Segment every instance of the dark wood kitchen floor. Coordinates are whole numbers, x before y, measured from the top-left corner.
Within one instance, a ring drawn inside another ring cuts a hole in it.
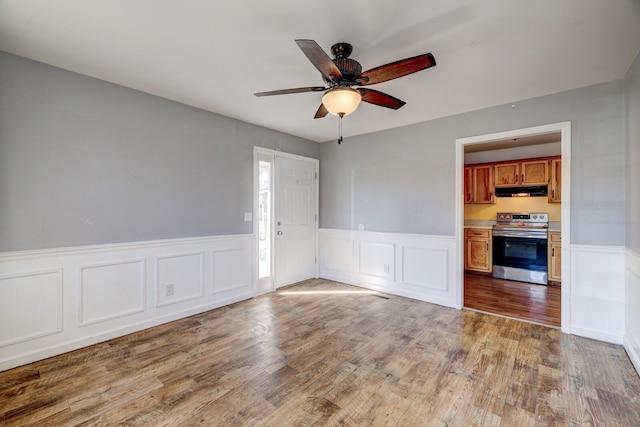
[[[467,308],[506,316],[556,327],[561,326],[561,287],[554,285],[546,286],[493,278],[487,276],[465,273],[464,278],[464,306]]]

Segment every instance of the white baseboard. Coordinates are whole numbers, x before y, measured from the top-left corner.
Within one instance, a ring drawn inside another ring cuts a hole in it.
[[[328,229],[321,229],[319,233],[320,245],[320,277],[391,294],[407,297],[451,307],[456,307],[458,294],[455,255],[456,257],[456,237],[449,237]]]
[[[624,346],[637,372],[640,376],[640,253],[627,248],[626,257],[626,324],[624,340]]]
[[[1,371],[213,309],[254,296],[252,259],[253,235],[233,235],[91,246],[5,253],[0,255],[0,367]]]

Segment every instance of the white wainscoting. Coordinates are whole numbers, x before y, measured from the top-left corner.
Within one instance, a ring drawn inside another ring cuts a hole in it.
[[[212,309],[254,296],[251,252],[253,245],[253,235],[233,235],[169,240],[5,253],[0,254],[0,371]]]
[[[640,375],[640,254],[627,248],[626,259],[626,326],[624,341],[624,345],[627,352],[639,375]]]
[[[570,330],[572,334],[618,344],[622,344],[625,330],[625,247],[586,245],[571,245],[571,276],[570,313],[571,325]]]
[[[456,237],[432,236],[329,229],[320,229],[319,234],[320,258],[320,277],[332,280],[451,307],[456,307],[457,296],[456,249]]]

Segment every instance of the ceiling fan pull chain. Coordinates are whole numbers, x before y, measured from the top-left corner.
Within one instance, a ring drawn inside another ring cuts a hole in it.
[[[341,114],[339,117],[339,135],[338,144],[340,145],[343,139],[342,132],[342,121],[343,117]]]

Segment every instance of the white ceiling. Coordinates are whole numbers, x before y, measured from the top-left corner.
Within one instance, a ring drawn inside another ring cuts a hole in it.
[[[311,2],[296,0],[236,0],[229,2],[206,0],[0,0],[0,49],[15,54],[238,119],[320,142],[337,139],[338,118],[312,119],[320,103],[321,92],[256,98],[254,92],[324,84],[319,74],[293,41],[299,38],[315,39],[328,52],[333,43],[347,41],[355,47],[352,56],[366,69],[431,51],[438,62],[436,67],[371,87],[406,101],[407,105],[396,111],[363,103],[357,111],[343,120],[344,137],[386,129],[622,78],[640,49],[640,2],[636,0],[358,0],[327,0]]]

